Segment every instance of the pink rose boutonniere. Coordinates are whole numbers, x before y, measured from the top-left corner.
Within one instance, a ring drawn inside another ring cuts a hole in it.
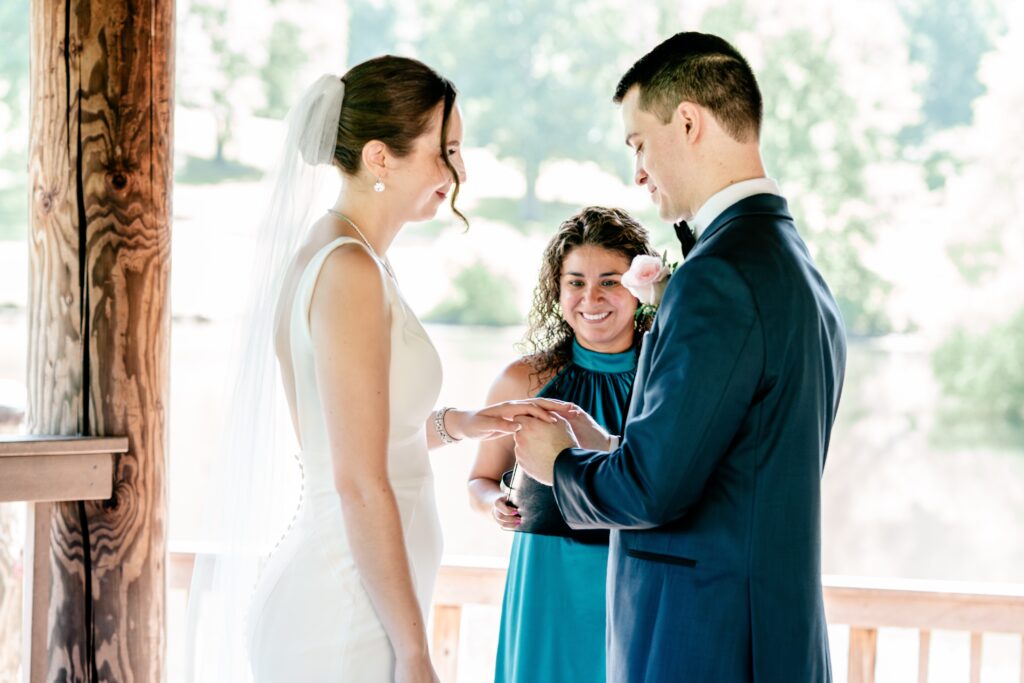
[[[639,255],[634,258],[629,269],[621,278],[621,283],[640,301],[641,305],[637,310],[637,314],[653,313],[659,305],[670,276],[678,268],[678,263],[668,263],[665,254],[660,257],[648,255]]]

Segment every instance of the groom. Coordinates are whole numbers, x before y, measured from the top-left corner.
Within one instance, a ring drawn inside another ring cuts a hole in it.
[[[608,680],[619,682],[739,682],[818,683],[832,680],[820,577],[820,480],[843,381],[846,347],[842,322],[834,298],[812,261],[776,184],[766,176],[758,148],[763,103],[754,75],[744,58],[727,42],[713,35],[681,33],[665,41],[636,63],[619,82],[614,100],[621,105],[627,143],[635,153],[635,182],[648,190],[663,219],[676,223],[687,259],[670,280],[652,329],[642,347],[633,395],[621,444],[581,414],[549,401],[543,403],[565,417],[556,424],[520,417],[515,449],[521,466],[538,481],[552,484],[561,513],[572,528],[612,528],[609,574]]]

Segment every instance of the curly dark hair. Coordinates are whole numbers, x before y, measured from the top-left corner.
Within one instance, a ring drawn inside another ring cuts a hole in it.
[[[620,209],[590,206],[564,221],[545,249],[528,319],[529,328],[519,350],[538,377],[563,367],[570,361],[572,354],[573,329],[563,317],[559,302],[562,267],[565,259],[571,251],[580,246],[590,245],[620,253],[630,262],[638,255],[658,255],[651,245],[648,231],[626,212]],[[635,319],[634,338],[635,344],[650,327],[653,319],[652,313],[639,313]]]

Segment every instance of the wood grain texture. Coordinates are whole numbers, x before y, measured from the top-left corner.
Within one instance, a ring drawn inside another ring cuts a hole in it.
[[[173,0],[34,0],[32,8],[32,111],[30,185],[32,189],[30,259],[29,431],[35,434],[127,435],[131,449],[115,459],[111,499],[97,502],[71,503],[49,505],[48,540],[51,576],[45,616],[47,637],[45,671],[32,656],[32,680],[161,681],[165,677],[166,415],[168,380],[171,155],[173,74]],[[96,669],[89,669],[89,650],[95,652]],[[86,603],[86,569],[92,598]]]
[[[112,492],[113,470],[113,456],[109,454],[85,454],[81,455],[38,455],[4,458],[0,459],[0,502],[23,501],[31,503],[38,502],[54,502],[72,500],[108,500]]]
[[[44,679],[48,661],[48,629],[47,616],[49,609],[50,588],[52,581],[49,540],[49,531],[54,507],[52,503],[28,504],[26,522],[27,534],[24,556],[26,560],[26,571],[23,585],[25,608],[22,628],[26,636],[23,643],[23,661],[24,673],[23,680],[35,682]]]
[[[23,561],[21,555],[21,539],[24,533],[24,522],[20,509],[13,504],[0,504],[0,680],[15,680],[18,674],[22,653],[20,647],[22,640]],[[0,476],[0,487],[4,480]]]

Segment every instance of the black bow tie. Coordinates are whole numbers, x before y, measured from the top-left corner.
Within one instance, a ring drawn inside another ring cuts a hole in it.
[[[692,249],[696,242],[696,238],[693,231],[685,221],[681,221],[673,226],[681,245],[683,257],[685,258]]]

